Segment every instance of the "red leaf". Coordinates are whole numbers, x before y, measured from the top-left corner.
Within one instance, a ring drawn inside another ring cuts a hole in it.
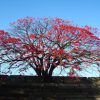
[[[38,43],[42,46],[44,45],[44,42],[42,42]]]
[[[19,39],[13,38],[9,38],[7,39],[3,42],[10,43],[16,43],[21,40]]]
[[[91,37],[94,39],[100,40],[100,38],[96,36],[92,35]]]
[[[5,30],[0,30],[0,35],[7,35],[9,33],[4,31]]]
[[[76,42],[72,43],[76,46],[79,46],[79,43]]]
[[[37,36],[35,34],[31,34],[30,33],[29,38],[33,38],[33,39]]]

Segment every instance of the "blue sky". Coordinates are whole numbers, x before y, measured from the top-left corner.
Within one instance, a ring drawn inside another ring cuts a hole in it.
[[[9,23],[14,21],[18,19],[18,18],[22,18],[27,16],[36,17],[57,17],[74,21],[74,23],[79,25],[80,26],[89,25],[95,27],[97,27],[100,31],[100,0],[0,0],[0,29],[7,29],[9,27]]]
[[[80,26],[89,25],[93,27],[97,27],[100,31],[100,0],[0,0],[0,29],[5,29],[6,31],[9,27],[9,23],[10,23],[17,20],[17,19],[27,17],[25,16],[37,17],[35,18],[48,17],[57,17],[69,20],[74,21],[74,23],[79,25]],[[89,75],[90,74],[86,75],[89,76]]]

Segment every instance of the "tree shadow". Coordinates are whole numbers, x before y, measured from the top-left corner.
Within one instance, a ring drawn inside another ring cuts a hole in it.
[[[0,76],[0,91],[3,91],[1,92],[0,93],[0,100],[17,100],[18,98],[22,100],[97,100],[95,96],[100,94],[99,84],[100,82],[100,78],[85,78],[87,77],[79,78],[61,77],[54,77],[53,76],[52,81],[46,82],[44,82],[42,78],[30,76]]]

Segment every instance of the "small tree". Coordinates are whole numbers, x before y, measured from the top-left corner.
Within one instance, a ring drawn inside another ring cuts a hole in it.
[[[86,26],[81,28],[77,26],[73,25],[72,26],[70,21],[64,20],[58,18],[50,19],[46,18],[42,19],[36,19],[28,17],[27,17],[23,19],[19,19],[15,22],[11,24],[12,28],[10,32],[8,33],[2,30],[0,32],[0,64],[2,68],[4,65],[4,63],[10,65],[7,67],[8,71],[4,71],[6,74],[11,72],[11,69],[13,72],[16,68],[21,74],[23,71],[27,71],[28,67],[29,68],[35,69],[34,70],[38,76],[41,76],[45,78],[51,77],[53,73],[53,70],[57,67],[61,67],[66,71],[65,69],[66,69],[70,70],[66,72],[66,77],[67,76],[73,77],[74,76],[78,76],[78,72],[81,71],[86,68],[93,64],[97,65],[99,72],[100,52],[100,48],[99,50],[100,43],[100,39],[96,36],[94,34],[98,33],[96,28],[93,28],[89,26]]]

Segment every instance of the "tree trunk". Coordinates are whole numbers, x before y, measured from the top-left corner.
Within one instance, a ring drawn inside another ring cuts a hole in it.
[[[52,77],[53,71],[55,67],[53,64],[52,66],[51,66],[49,71],[47,70],[43,70],[37,69],[35,70],[38,76],[38,77],[42,77],[43,81],[46,82],[52,82],[53,81]]]
[[[52,75],[50,75],[45,71],[42,72],[42,77],[44,82],[48,82],[47,83],[52,81]]]

